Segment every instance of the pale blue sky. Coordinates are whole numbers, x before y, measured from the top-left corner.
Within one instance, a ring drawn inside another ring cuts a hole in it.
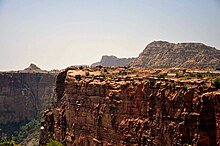
[[[171,42],[201,42],[220,49],[220,0],[124,0],[0,0],[0,70],[14,70],[26,68],[30,63],[34,63],[43,69],[61,69],[71,65],[86,64],[90,64],[94,62],[99,61],[102,55],[115,55],[119,57],[135,57],[142,52],[146,45],[152,41],[157,40],[165,40]]]

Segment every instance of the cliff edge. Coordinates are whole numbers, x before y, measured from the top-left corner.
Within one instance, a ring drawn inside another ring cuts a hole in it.
[[[172,78],[160,78],[156,77],[165,70],[148,70],[128,68],[97,68],[87,69],[82,70],[76,69],[68,69],[60,74],[57,79],[57,86],[56,90],[59,97],[57,102],[52,109],[49,109],[44,112],[42,120],[42,127],[40,142],[43,146],[51,138],[56,139],[68,146],[77,145],[87,146],[92,145],[162,145],[166,146],[175,145],[218,145],[220,141],[220,91],[214,87],[206,80],[202,81],[195,78],[192,80]],[[89,71],[90,75],[85,73]]]

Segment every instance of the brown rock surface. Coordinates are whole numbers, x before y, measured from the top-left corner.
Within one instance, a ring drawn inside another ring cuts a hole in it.
[[[54,91],[55,88],[56,74],[46,73],[29,73],[11,72],[13,73],[7,72],[2,72],[0,75],[0,124],[6,124],[9,122],[16,122],[30,120],[34,118],[39,117],[40,113],[40,111],[44,109],[48,103],[50,103],[55,100]]]
[[[183,145],[185,144],[203,146],[214,146],[219,145],[220,139],[220,91],[213,87],[204,85],[184,86],[177,83],[173,80],[157,79],[149,78],[145,76],[140,77],[136,76],[117,76],[113,78],[106,78],[88,77],[81,75],[83,79],[77,80],[73,75],[76,70],[69,69],[59,75],[57,81],[57,92],[59,99],[54,107],[45,111],[42,120],[43,129],[41,135],[40,143],[43,145],[51,138],[56,139],[68,146],[79,145],[107,145],[163,145],[167,146],[176,145]]]
[[[218,50],[212,47],[207,46],[201,43],[180,43],[176,44],[163,41],[155,41],[151,43],[147,45],[147,46],[144,50],[130,65],[135,67],[152,68],[161,68],[180,67],[215,67],[220,66],[220,50]]]

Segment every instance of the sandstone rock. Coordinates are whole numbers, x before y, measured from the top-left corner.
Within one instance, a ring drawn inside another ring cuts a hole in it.
[[[56,139],[68,146],[77,145],[126,145],[165,145],[163,146],[180,145],[218,145],[220,141],[220,91],[212,87],[208,86],[197,85],[190,87],[185,90],[181,84],[177,86],[171,86],[175,81],[165,81],[157,79],[149,79],[144,77],[140,80],[138,77],[134,77],[132,82],[125,80],[126,77],[122,78],[123,82],[108,78],[102,83],[95,79],[87,80],[83,77],[81,81],[77,81],[71,76],[70,72],[74,72],[74,70],[66,70],[58,76],[57,88],[58,96],[63,95],[59,99],[54,108],[44,112],[42,126],[46,127],[42,130],[40,143],[43,145],[51,138]]]
[[[207,46],[201,43],[180,43],[176,44],[163,41],[155,41],[151,43],[147,45],[147,46],[144,50],[130,65],[135,67],[152,68],[161,68],[180,67],[214,67],[220,66],[220,51],[212,47]]]

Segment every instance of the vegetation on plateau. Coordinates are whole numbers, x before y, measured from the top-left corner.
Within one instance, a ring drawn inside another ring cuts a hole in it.
[[[47,146],[62,146],[64,145],[55,140],[49,139],[49,143],[47,143]]]
[[[216,78],[213,83],[214,86],[218,89],[220,89],[220,78]]]

